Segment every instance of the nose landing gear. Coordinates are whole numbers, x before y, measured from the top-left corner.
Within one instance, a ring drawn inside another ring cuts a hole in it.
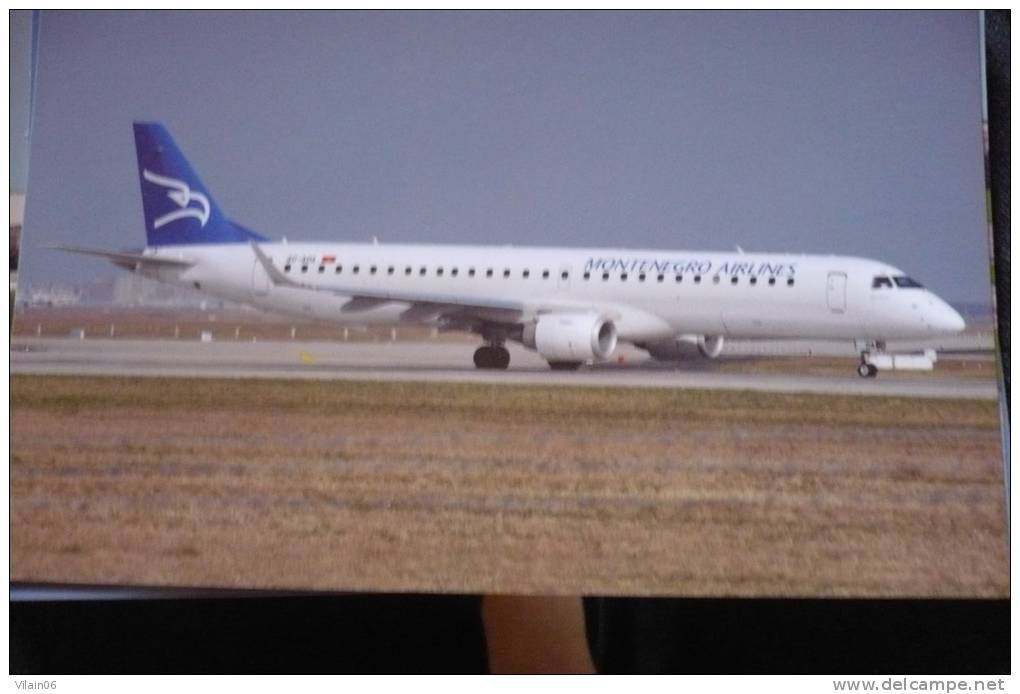
[[[878,375],[879,368],[874,362],[874,355],[881,355],[885,348],[885,343],[881,341],[867,340],[869,341],[855,341],[855,346],[859,349],[860,355],[860,362],[857,368],[857,374],[862,378],[874,378]]]
[[[504,370],[508,368],[510,361],[510,355],[508,350],[502,345],[483,345],[476,350],[474,354],[474,363],[477,368],[481,369]]]
[[[879,370],[886,371],[932,371],[937,360],[937,354],[935,349],[929,348],[917,353],[889,353],[885,351],[885,344],[880,341],[867,344],[860,348],[860,363],[857,369],[858,375],[863,378],[874,378]]]

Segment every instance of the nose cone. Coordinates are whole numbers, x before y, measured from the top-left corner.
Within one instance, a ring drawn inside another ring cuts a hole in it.
[[[926,317],[926,321],[932,331],[945,334],[952,333],[960,333],[965,329],[966,323],[960,314],[945,302],[935,297]]]

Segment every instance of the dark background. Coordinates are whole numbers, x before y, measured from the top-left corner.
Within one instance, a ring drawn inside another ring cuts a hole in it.
[[[13,602],[10,607],[11,673],[208,673],[485,672],[488,667],[479,596],[324,594],[175,599]],[[835,600],[633,599],[585,598],[589,645],[599,672],[932,674],[1009,673],[1009,600]],[[1010,228],[1009,223],[1010,11],[986,12],[986,44],[997,311],[1007,408],[1010,382]]]

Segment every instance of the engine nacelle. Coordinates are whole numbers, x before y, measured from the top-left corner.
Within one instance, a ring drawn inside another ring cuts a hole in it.
[[[702,358],[715,359],[722,353],[724,345],[724,336],[710,336],[682,335],[675,338],[641,345],[655,359],[665,361],[677,361]]]
[[[525,326],[522,336],[522,343],[526,346],[534,349],[546,360],[552,362],[583,362],[608,359],[616,348],[618,337],[616,328],[613,322],[594,313],[554,313],[540,315],[535,323]]]

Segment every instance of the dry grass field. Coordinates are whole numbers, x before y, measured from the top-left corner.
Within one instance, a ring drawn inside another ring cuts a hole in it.
[[[539,593],[747,596],[1008,596],[1008,556],[997,406],[993,402],[768,394],[764,393],[405,383],[38,377],[16,376],[11,379],[11,578],[20,581],[233,587]]]

